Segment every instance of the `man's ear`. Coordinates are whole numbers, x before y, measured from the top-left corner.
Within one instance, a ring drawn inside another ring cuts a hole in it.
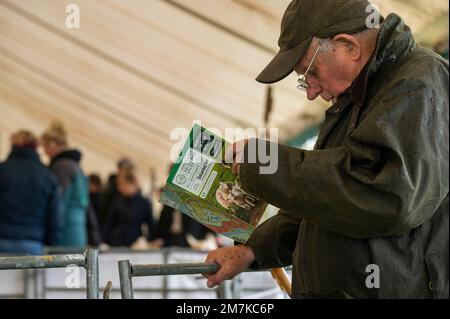
[[[335,36],[331,39],[335,42],[343,44],[350,56],[352,60],[356,61],[360,59],[361,57],[361,46],[360,41],[353,36],[348,34],[339,34]]]

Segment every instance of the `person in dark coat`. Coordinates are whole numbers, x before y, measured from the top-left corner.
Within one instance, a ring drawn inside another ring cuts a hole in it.
[[[104,242],[110,246],[119,246],[130,247],[143,235],[142,226],[146,225],[148,230],[147,241],[151,241],[155,234],[155,227],[151,205],[149,201],[141,195],[136,177],[131,171],[117,176],[117,187],[119,194],[111,205],[108,214],[108,218],[104,234]]]
[[[110,175],[104,188],[100,198],[100,206],[97,211],[98,215],[98,221],[101,226],[102,234],[106,224],[108,220],[108,213],[110,212],[110,208],[112,204],[115,200],[120,195],[117,188],[117,177],[128,172],[133,172],[135,167],[134,162],[127,158],[121,158],[117,163],[117,172]]]
[[[96,174],[91,174],[88,176],[89,182],[89,205],[87,209],[87,228],[88,242],[89,246],[98,247],[102,242],[102,230],[104,226],[99,223],[99,216],[101,204],[102,184],[100,176]]]
[[[91,205],[97,216],[98,221],[101,208],[102,192],[103,188],[102,181],[99,175],[95,174],[91,174],[88,176],[89,182],[89,200]],[[102,225],[101,225],[99,220],[100,227],[104,226]]]
[[[62,237],[63,227],[63,215],[60,209],[56,179],[46,167],[42,164],[36,151],[37,140],[29,131],[20,131],[12,135],[12,150],[7,160],[0,164],[0,254],[5,253],[40,255],[44,254],[44,245],[56,245]]]
[[[183,213],[169,206],[163,205],[157,225],[156,236],[157,240],[154,241],[164,247],[178,246],[176,247],[188,247],[195,248],[204,247],[203,251],[208,249],[212,246],[217,249],[216,237],[215,233],[194,219]],[[170,173],[173,167],[173,162],[169,167],[168,172]],[[163,190],[164,189],[160,189],[160,196]]]
[[[244,190],[283,210],[257,227],[246,244],[210,252],[206,262],[218,262],[222,266],[215,275],[207,275],[209,288],[247,268],[271,268],[293,264],[292,283],[292,298],[449,298],[449,65],[447,60],[416,43],[410,29],[398,14],[392,13],[384,19],[367,0],[341,0],[331,1],[293,0],[283,16],[279,53],[256,79],[262,83],[275,83],[295,70],[300,76],[298,84],[311,101],[319,96],[334,103],[327,111],[315,148],[311,151],[254,139],[239,144],[234,158],[247,158],[254,145],[279,148],[272,154],[270,166],[260,161],[233,163],[232,170],[239,175]]]
[[[209,234],[214,236],[214,233],[206,227],[192,218],[168,206],[164,205],[159,218],[157,230],[157,238],[162,239],[163,247],[177,246],[180,247],[189,247],[192,245],[188,242],[187,235],[190,234],[197,240],[205,240]]]
[[[51,160],[49,168],[57,178],[61,197],[65,223],[64,224],[63,239],[59,242],[59,246],[72,247],[85,247],[87,244],[87,209],[89,204],[88,181],[81,168],[80,163],[82,155],[80,151],[68,148],[66,132],[61,123],[57,122],[53,122],[48,130],[41,136],[41,141],[45,151]]]

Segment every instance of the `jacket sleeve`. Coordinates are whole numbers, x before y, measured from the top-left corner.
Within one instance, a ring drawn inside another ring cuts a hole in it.
[[[308,151],[281,145],[278,148],[278,169],[274,174],[264,175],[259,173],[260,163],[241,163],[240,174],[243,188],[293,215],[317,224],[324,229],[358,239],[365,238],[399,235],[422,224],[433,215],[448,192],[448,158],[449,154],[448,137],[448,90],[427,86],[419,81],[410,80],[401,84],[376,102],[354,130],[348,133],[342,146],[321,150]]]
[[[62,238],[64,225],[64,214],[58,192],[56,182],[55,182],[54,186],[48,201],[46,218],[45,222],[46,226],[45,239],[45,244],[51,246],[58,245]]]
[[[246,243],[246,245],[250,247],[255,254],[256,260],[254,264],[252,264],[250,268],[257,269],[264,269],[287,266],[292,264],[293,256],[293,252],[294,252],[301,220],[284,212],[281,212],[270,218],[258,226],[254,231]]]

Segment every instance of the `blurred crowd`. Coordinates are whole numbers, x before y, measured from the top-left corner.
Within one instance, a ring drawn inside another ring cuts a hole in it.
[[[47,130],[38,138],[27,130],[21,130],[11,135],[11,152],[5,161],[0,163],[0,254],[18,254],[41,255],[47,246],[82,248],[90,246],[107,250],[113,247],[127,247],[140,250],[174,246],[208,250],[216,248],[218,241],[214,233],[200,223],[168,206],[163,206],[158,218],[154,215],[152,199],[143,195],[137,178],[135,164],[128,158],[120,159],[117,164],[117,171],[109,176],[105,184],[98,174],[85,175],[80,165],[82,154],[80,150],[69,147],[66,131],[61,123],[53,122]],[[38,147],[42,147],[49,160],[48,166],[44,165],[39,156]]]

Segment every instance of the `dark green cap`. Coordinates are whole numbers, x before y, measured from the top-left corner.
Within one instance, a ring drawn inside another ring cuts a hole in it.
[[[268,84],[277,82],[289,75],[305,53],[314,37],[323,38],[330,38],[341,33],[353,34],[362,31],[366,29],[366,19],[373,11],[370,1],[365,0],[294,0],[289,5],[284,14],[281,25],[281,32],[278,44],[280,48],[278,53],[256,79],[259,82]]]

